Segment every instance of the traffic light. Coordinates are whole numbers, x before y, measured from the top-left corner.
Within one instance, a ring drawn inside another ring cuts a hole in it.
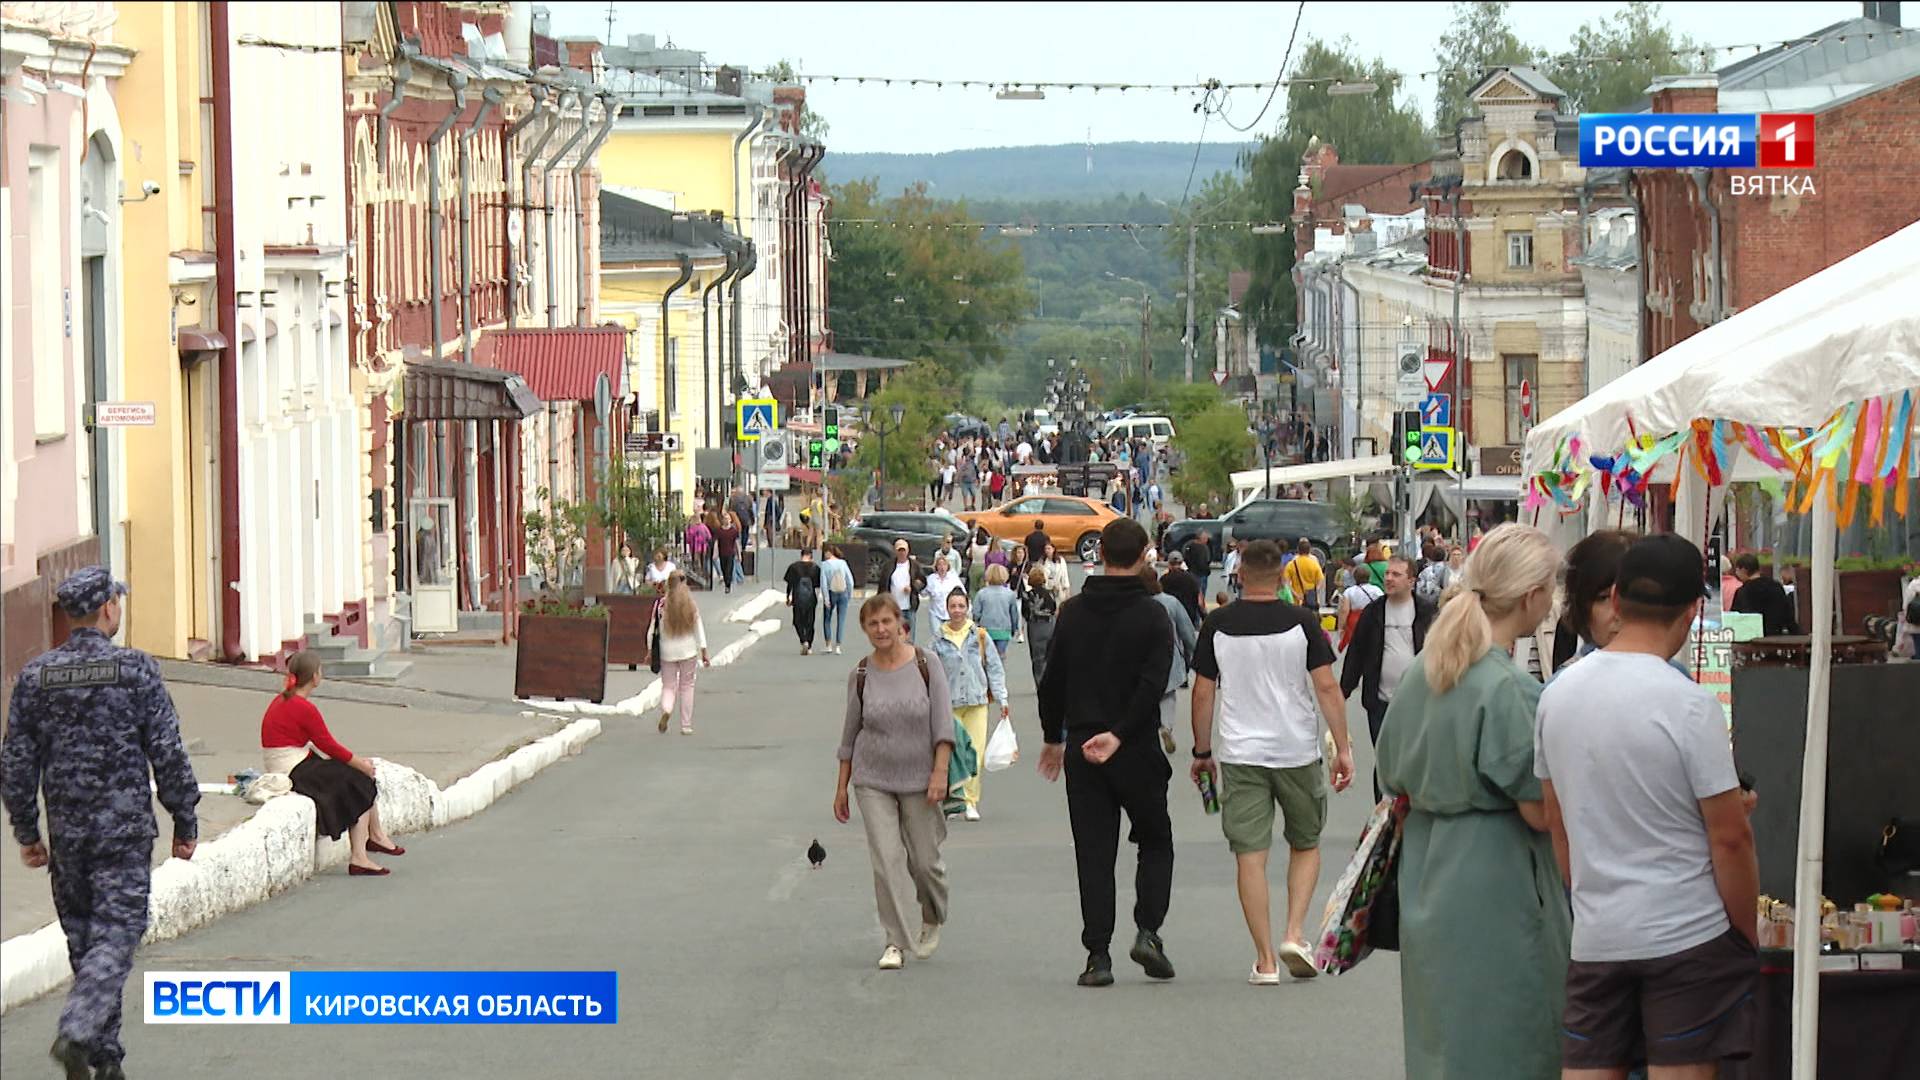
[[[810,439],[808,443],[808,468],[814,470],[820,470],[823,466],[825,443],[823,439]]]
[[[836,453],[840,450],[839,427],[839,407],[830,405],[823,408],[823,429],[822,433],[826,452],[830,454]]]
[[[1408,410],[1395,413],[1393,445],[1398,448],[1399,462],[1409,466],[1421,461],[1421,413],[1417,410]]]

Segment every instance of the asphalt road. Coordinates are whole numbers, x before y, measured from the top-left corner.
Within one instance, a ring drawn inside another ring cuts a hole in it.
[[[656,734],[652,722],[617,720],[577,758],[557,765],[473,820],[408,839],[389,879],[351,879],[341,871],[139,956],[126,996],[128,1072],[135,1077],[767,1077],[1338,1076],[1351,1080],[1401,1076],[1397,957],[1382,953],[1343,977],[1258,989],[1244,983],[1253,956],[1233,889],[1233,859],[1184,775],[1188,738],[1183,731],[1173,798],[1178,843],[1173,907],[1163,934],[1179,978],[1153,984],[1124,956],[1133,849],[1123,845],[1115,987],[1079,989],[1078,908],[1063,791],[1034,773],[1038,736],[1024,645],[1009,660],[1024,760],[986,779],[982,823],[954,822],[946,850],[953,888],[951,920],[935,958],[886,973],[873,966],[882,946],[860,824],[835,825],[829,807],[851,655],[802,657],[786,631],[759,642],[737,665],[701,674],[696,737]],[[249,969],[617,969],[620,982],[619,1025],[604,1027],[146,1027],[138,994],[143,970]],[[0,1055],[9,1077],[53,1073],[45,1058],[63,995],[53,994],[0,1019]],[[1359,782],[1333,800],[1314,920],[1366,817],[1370,758],[1357,706]],[[803,850],[817,836],[830,853],[821,870],[808,869]]]

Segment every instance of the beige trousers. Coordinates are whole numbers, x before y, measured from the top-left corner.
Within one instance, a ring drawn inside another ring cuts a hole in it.
[[[907,926],[907,914],[916,899],[922,925],[941,925],[946,921],[949,892],[945,866],[939,851],[948,831],[941,807],[927,805],[924,792],[897,794],[855,785],[854,796],[867,837],[873,872],[878,915],[889,944],[910,952],[914,937]]]

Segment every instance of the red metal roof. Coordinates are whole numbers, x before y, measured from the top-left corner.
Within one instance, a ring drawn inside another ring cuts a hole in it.
[[[615,399],[625,394],[624,382],[626,331],[618,326],[597,328],[557,329],[540,328],[503,330],[491,333],[493,367],[519,374],[542,401],[592,401],[598,374],[608,374]]]

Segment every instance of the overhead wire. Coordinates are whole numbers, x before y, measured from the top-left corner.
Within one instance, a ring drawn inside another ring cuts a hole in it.
[[[1300,0],[1282,63],[1266,100],[1259,112],[1249,124],[1243,127],[1234,123],[1225,113],[1226,103],[1224,97],[1219,108],[1223,122],[1241,134],[1249,132],[1260,123],[1272,105],[1285,79],[1286,72],[1294,42],[1304,12],[1305,0]]]

